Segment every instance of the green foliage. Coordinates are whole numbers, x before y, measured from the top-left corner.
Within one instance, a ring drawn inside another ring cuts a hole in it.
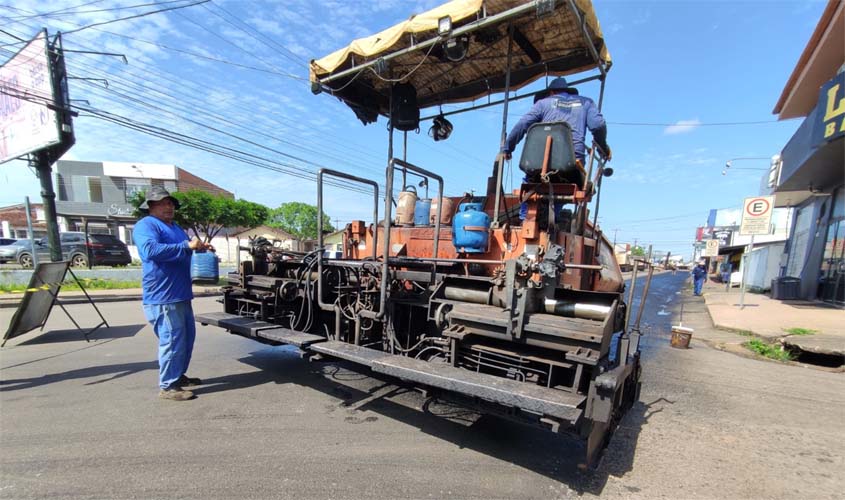
[[[190,190],[185,192],[175,192],[171,195],[180,202],[180,208],[176,213],[174,220],[181,226],[192,231],[195,236],[205,235],[204,239],[207,243],[225,227],[254,227],[264,223],[270,210],[263,205],[243,200],[236,200],[220,195],[214,195],[198,190]],[[129,201],[135,208],[134,216],[139,217],[144,215],[137,209],[145,198],[145,193],[138,193]]]
[[[792,328],[784,329],[785,332],[791,335],[801,336],[812,335],[819,332],[816,330],[798,327],[794,327]]]
[[[759,339],[753,339],[743,343],[743,346],[756,353],[767,358],[779,361],[789,361],[793,359],[792,354],[779,345],[769,344]]]
[[[93,279],[81,279],[86,290],[130,289],[141,289],[141,281],[124,281],[95,278]],[[28,284],[0,284],[0,293],[22,293],[28,288]],[[79,291],[81,287],[73,280],[63,282],[61,289],[65,291]]]
[[[631,255],[636,256],[645,256],[645,250],[643,247],[639,246],[635,246],[631,248]]]
[[[317,238],[317,207],[312,205],[300,202],[288,202],[282,204],[278,208],[271,210],[267,224],[272,227],[282,229],[300,240]],[[329,216],[323,213],[323,231],[334,231],[334,227],[331,225]]]

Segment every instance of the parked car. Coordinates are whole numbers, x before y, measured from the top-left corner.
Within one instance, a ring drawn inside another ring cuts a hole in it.
[[[113,235],[89,233],[87,241],[83,232],[64,232],[59,234],[62,251],[62,258],[70,261],[73,267],[88,267],[89,261],[93,265],[126,265],[131,263],[131,257],[127,245]],[[33,250],[29,240],[20,240],[11,247],[17,247],[14,260],[26,268],[33,266]],[[51,257],[49,243],[46,237],[35,241],[36,251],[39,261],[49,261]]]
[[[9,262],[14,261],[14,258],[16,250],[10,247],[19,240],[8,238],[0,238],[0,263],[5,263]]]

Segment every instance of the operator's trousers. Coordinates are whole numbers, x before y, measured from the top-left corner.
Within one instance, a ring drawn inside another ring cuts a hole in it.
[[[175,385],[181,376],[186,374],[190,362],[196,334],[195,322],[190,300],[168,304],[144,304],[144,312],[147,320],[151,324],[158,339],[159,385],[161,389],[169,389]]]

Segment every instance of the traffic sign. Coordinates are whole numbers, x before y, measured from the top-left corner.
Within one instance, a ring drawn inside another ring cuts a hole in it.
[[[706,245],[703,254],[704,257],[717,257],[719,254],[719,243],[720,243],[718,239],[712,239],[706,241]]]
[[[740,232],[741,235],[761,235],[770,234],[771,219],[774,202],[774,196],[758,196],[744,199],[743,211],[741,219]]]

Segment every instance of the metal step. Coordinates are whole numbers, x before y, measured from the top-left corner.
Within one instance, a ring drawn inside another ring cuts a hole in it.
[[[239,316],[223,312],[212,312],[208,313],[199,314],[195,315],[195,321],[203,325],[207,325],[220,326],[219,321],[223,319],[228,319],[237,318]]]
[[[570,393],[458,368],[445,364],[437,364],[400,356],[384,355],[379,359],[374,360],[371,365],[373,371],[433,387],[468,395],[504,405],[531,411],[540,414],[559,418],[574,424],[583,413],[582,405],[586,398],[578,394]]]
[[[381,358],[393,356],[384,352],[339,341],[328,341],[319,343],[309,346],[309,350],[371,367],[374,361]]]
[[[279,328],[279,325],[274,324],[248,317],[244,317],[227,313],[214,312],[195,315],[195,321],[204,325],[209,324],[220,327],[238,334],[256,337],[257,333],[262,330]]]
[[[257,332],[257,336],[266,339],[303,348],[316,343],[327,341],[326,337],[295,331],[285,328],[274,328],[272,329],[263,329]]]

